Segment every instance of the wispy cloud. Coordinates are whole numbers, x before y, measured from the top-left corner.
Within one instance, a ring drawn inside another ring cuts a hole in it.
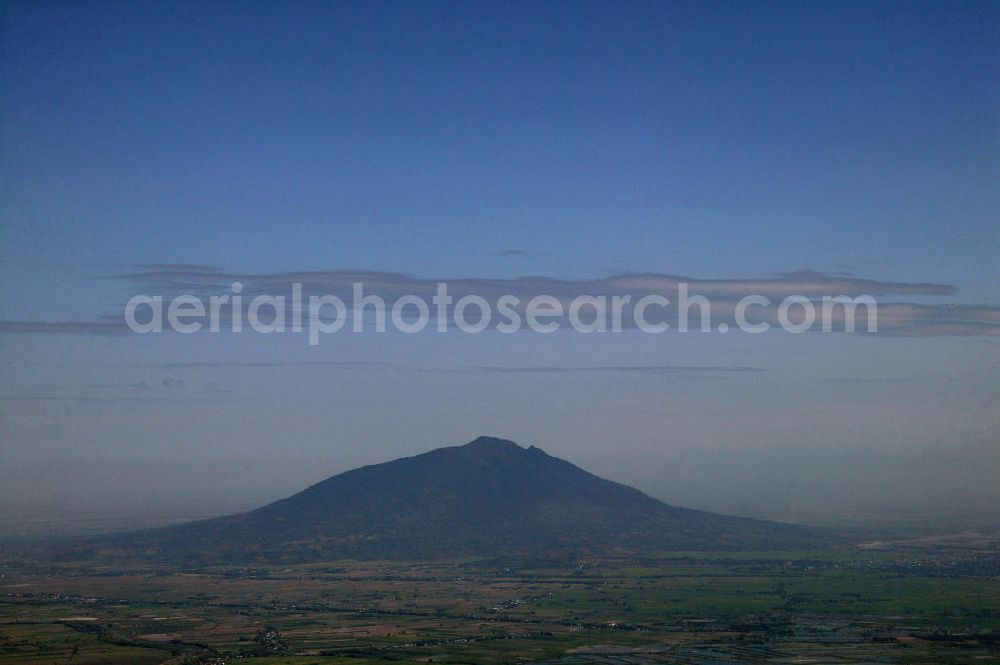
[[[949,302],[936,304],[918,303],[910,300],[954,297],[955,286],[928,282],[885,281],[854,276],[830,275],[806,269],[767,277],[727,278],[699,278],[657,273],[633,273],[590,279],[567,280],[540,276],[493,278],[452,276],[418,277],[402,273],[362,270],[295,271],[271,273],[229,272],[216,267],[182,263],[144,264],[134,271],[105,277],[128,285],[135,292],[169,298],[183,293],[204,297],[229,293],[234,281],[243,284],[244,307],[256,294],[290,297],[292,283],[302,284],[302,296],[333,294],[351,303],[353,284],[362,283],[366,294],[376,294],[390,303],[400,296],[412,294],[430,301],[440,283],[445,283],[455,300],[465,295],[478,295],[493,303],[502,295],[514,295],[524,303],[539,294],[552,295],[566,303],[580,295],[604,296],[631,295],[635,299],[648,294],[666,295],[673,301],[680,285],[686,283],[691,294],[710,298],[712,324],[725,323],[732,326],[737,301],[748,295],[761,295],[771,300],[775,306],[756,312],[755,319],[776,325],[776,303],[793,294],[812,299],[840,295],[854,297],[869,295],[878,298],[878,333],[883,336],[1000,336],[1000,307]],[[0,321],[1,333],[127,333],[124,321],[7,321]],[[529,250],[509,249],[502,252],[518,257]],[[623,320],[623,328],[635,327],[627,315]],[[668,312],[661,321],[675,323]]]
[[[827,383],[841,385],[870,385],[893,384],[901,384],[912,383],[917,380],[912,377],[884,377],[845,377],[841,378],[830,378],[823,380]]]
[[[422,278],[402,273],[359,270],[340,270],[267,273],[246,273],[226,272],[219,269],[178,269],[176,264],[160,264],[140,271],[114,275],[107,278],[132,282],[142,293],[223,293],[235,282],[243,284],[246,294],[265,293],[279,295],[289,292],[292,283],[302,284],[304,294],[330,294],[349,296],[354,283],[363,283],[368,290],[389,296],[408,294],[433,296],[438,283],[447,283],[451,292],[458,295],[476,294],[488,299],[506,294],[529,297],[541,293],[559,296],[664,293],[675,293],[681,283],[687,284],[691,292],[710,296],[739,299],[750,293],[779,298],[791,295],[815,296],[830,295],[907,295],[946,296],[955,294],[955,286],[934,283],[892,282],[854,277],[832,276],[809,270],[796,271],[765,278],[709,279],[657,273],[623,274],[604,278],[569,280],[537,276],[525,276],[513,278],[473,278],[457,276]]]
[[[392,364],[381,362],[353,361],[192,361],[188,362],[179,362],[157,363],[151,366],[169,369],[227,368],[238,368],[243,367],[247,368],[314,367],[327,367],[345,369],[357,369],[375,367],[388,367]]]
[[[132,266],[133,268],[141,270],[172,270],[183,271],[187,270],[191,271],[206,272],[221,271],[216,267],[201,264],[187,263],[139,263]]]
[[[186,379],[169,376],[165,376],[156,381],[139,380],[127,383],[66,383],[29,386],[12,394],[0,395],[0,402],[87,402],[110,403],[156,403],[198,402],[206,400],[204,395],[200,396],[184,388],[189,384]],[[249,401],[237,396],[226,398],[215,398],[221,395],[233,395],[232,391],[224,389],[216,381],[204,384],[202,392],[214,396],[207,399],[215,401]],[[157,367],[153,364],[140,364],[136,367]]]
[[[485,366],[458,368],[432,369],[428,371],[455,373],[495,373],[499,374],[572,373],[620,373],[651,374],[692,374],[735,373],[739,374],[766,372],[763,368],[744,366],[696,366],[674,365],[652,365],[648,366],[577,366],[573,367],[559,366]]]
[[[206,401],[233,402],[249,402],[262,401],[257,398],[209,398],[207,401],[205,397],[191,398],[147,397],[131,397],[125,396],[117,397],[84,396],[74,395],[70,396],[56,395],[13,395],[9,396],[0,396],[0,402],[69,402],[92,403],[176,403],[202,403]]]
[[[94,321],[64,321],[60,322],[0,320],[0,333],[83,333],[106,334],[123,334],[129,332],[123,318],[122,322]]]
[[[531,250],[516,248],[509,248],[488,253],[491,256],[502,258],[540,258],[547,255],[544,253]]]

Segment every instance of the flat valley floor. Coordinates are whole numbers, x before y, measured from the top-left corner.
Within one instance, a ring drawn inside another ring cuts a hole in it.
[[[573,561],[469,560],[442,562],[350,562],[254,568],[165,569],[8,561],[0,565],[0,665],[128,663],[364,664],[371,663],[679,663],[705,665],[740,663],[1000,663],[1000,550],[995,539],[968,534],[945,542],[899,541],[846,551],[783,553],[668,554],[644,558],[581,558]]]

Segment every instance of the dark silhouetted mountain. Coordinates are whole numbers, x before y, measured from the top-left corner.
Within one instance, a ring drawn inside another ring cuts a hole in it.
[[[726,516],[671,506],[625,485],[602,479],[534,447],[524,448],[509,440],[481,437],[463,446],[442,448],[416,456],[359,468],[327,479],[295,495],[250,512],[175,526],[90,539],[74,547],[74,556],[139,557],[173,563],[295,562],[347,558],[415,559],[466,556],[601,554],[688,550],[781,549],[808,547],[824,540],[818,533],[804,527]]]

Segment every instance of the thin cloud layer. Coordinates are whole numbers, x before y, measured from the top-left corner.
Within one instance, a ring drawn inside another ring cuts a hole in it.
[[[488,255],[501,258],[539,258],[545,256],[544,253],[526,249],[516,248],[509,248],[489,253],[491,254]]]
[[[617,373],[694,375],[720,373],[758,373],[767,371],[762,368],[743,366],[695,366],[673,365],[651,365],[647,366],[575,366],[571,367],[561,366],[487,366],[433,370],[428,370],[452,373],[462,373],[533,374],[542,373],[546,374],[555,373]]]
[[[118,322],[96,321],[64,321],[60,322],[0,320],[0,333],[70,333],[121,334],[130,332],[124,321]]]
[[[765,278],[710,279],[651,273],[625,274],[602,278],[570,280],[536,276],[510,278],[450,277],[423,278],[395,272],[355,270],[299,271],[271,273],[228,272],[216,267],[181,263],[141,264],[138,270],[104,278],[128,284],[135,293],[161,296],[166,300],[185,293],[201,297],[229,293],[234,281],[242,284],[244,305],[256,295],[282,296],[291,299],[293,283],[301,284],[303,297],[332,294],[351,304],[354,283],[362,283],[365,294],[379,295],[389,304],[403,295],[416,295],[429,302],[443,282],[455,300],[467,295],[478,295],[493,303],[502,295],[515,295],[523,304],[536,295],[548,294],[567,304],[579,295],[603,296],[630,295],[635,299],[652,294],[666,295],[674,303],[680,284],[687,284],[689,295],[702,295],[711,301],[709,313],[713,326],[723,323],[732,328],[737,303],[747,295],[764,296],[776,306],[753,310],[753,321],[778,325],[776,304],[788,296],[801,296],[817,302],[824,296],[871,296],[878,299],[878,334],[893,336],[1000,336],[1000,307],[951,303],[931,304],[894,300],[888,298],[941,297],[953,296],[957,290],[949,284],[883,281],[858,277],[833,276],[806,269]],[[124,321],[0,321],[0,333],[127,333]],[[662,312],[657,322],[677,324],[676,313]],[[834,324],[844,324],[842,307],[834,310]],[[622,321],[623,328],[635,328],[635,320],[627,314]],[[691,311],[700,317],[700,310],[695,306]],[[524,250],[505,250],[517,254]]]
[[[369,291],[391,296],[409,294],[430,296],[434,294],[438,283],[447,283],[451,292],[459,295],[476,294],[488,299],[502,295],[529,296],[544,293],[558,296],[666,293],[676,292],[679,284],[688,283],[691,293],[737,300],[751,293],[776,298],[789,296],[860,295],[950,296],[956,292],[955,286],[931,283],[889,282],[853,277],[830,276],[809,270],[786,273],[770,278],[706,279],[655,273],[624,274],[605,278],[569,280],[537,276],[502,278],[437,277],[421,278],[402,273],[358,270],[297,271],[274,273],[248,273],[226,272],[216,268],[179,268],[179,264],[159,264],[137,272],[114,275],[108,278],[134,283],[141,292],[153,294],[224,292],[235,282],[240,282],[248,294],[264,293],[279,295],[289,293],[292,282],[302,284],[304,294],[350,295],[353,283],[362,282]]]

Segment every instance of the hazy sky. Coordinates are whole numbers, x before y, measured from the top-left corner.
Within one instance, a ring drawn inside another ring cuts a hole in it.
[[[1000,7],[995,3],[262,3],[37,3],[3,6],[0,70],[0,517],[230,510],[276,497],[346,468],[493,434],[532,444],[675,503],[788,518],[917,510],[1000,513],[1000,378],[1000,274],[1000,87]],[[677,275],[704,280],[774,279],[790,288],[835,277],[884,283],[888,303],[921,303],[926,321],[904,323],[891,334],[576,334],[337,334],[310,348],[299,335],[105,335],[129,296],[218,274],[260,283],[290,273],[346,270],[485,284],[520,276],[584,283],[625,274]]]

